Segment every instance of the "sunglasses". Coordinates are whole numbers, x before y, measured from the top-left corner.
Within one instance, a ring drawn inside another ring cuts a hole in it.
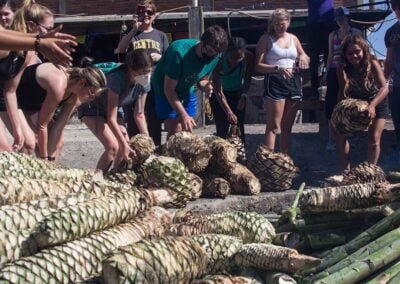
[[[54,28],[55,27],[47,27],[37,22],[33,22],[38,26],[41,27],[47,31],[48,32],[52,31]]]
[[[137,13],[139,15],[143,15],[147,14],[148,16],[152,16],[156,13],[151,9],[146,9],[145,7],[141,6],[139,8],[138,6]]]

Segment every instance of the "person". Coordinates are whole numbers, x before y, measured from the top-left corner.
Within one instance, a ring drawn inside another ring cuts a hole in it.
[[[57,161],[59,157],[63,142],[63,130],[70,116],[79,104],[95,99],[105,88],[106,84],[106,79],[102,71],[97,68],[87,67],[75,67],[67,69],[63,67],[57,67],[51,63],[43,63],[32,65],[27,67],[22,75],[16,91],[17,97],[17,103],[10,104],[19,108],[24,112],[24,117],[14,116],[17,120],[14,124],[18,127],[30,126],[32,132],[37,136],[39,157],[43,159],[53,160]],[[15,114],[18,110],[10,110]],[[22,124],[20,120],[26,120]]]
[[[153,27],[153,23],[155,19],[157,10],[155,4],[150,0],[143,0],[138,3],[136,10],[136,14],[133,17],[133,26],[129,33],[124,36],[119,43],[116,52],[121,53],[126,53],[131,45],[133,49],[143,48],[149,51],[155,65],[159,61],[163,53],[165,52],[169,45],[168,39],[165,33]],[[148,124],[148,131],[157,146],[161,144],[162,121],[156,116],[154,101],[154,95],[151,90],[148,94],[145,113]],[[127,121],[127,129],[130,137],[138,133],[133,120],[129,119]],[[124,107],[125,118],[132,117],[133,107],[131,104]]]
[[[129,138],[123,120],[124,114],[120,107],[126,105],[133,105],[134,107],[132,119],[140,133],[148,135],[147,125],[144,113],[144,107],[146,103],[146,96],[150,89],[150,81],[152,66],[152,59],[145,49],[135,49],[127,54],[125,63],[106,74],[108,90],[92,103],[83,105],[79,107],[79,117],[97,137],[103,145],[105,149],[97,164],[97,168],[106,171],[114,161],[114,167],[118,167],[122,161],[128,161],[132,151],[128,144]]]
[[[335,29],[334,16],[334,0],[307,0],[308,7],[307,30],[306,28],[307,38],[308,52],[310,56],[310,69],[311,91],[311,99],[316,98],[318,93],[319,79],[320,56],[322,53],[325,66],[326,66],[329,48],[328,45],[329,33]]]
[[[391,87],[390,98],[391,114],[394,126],[395,133],[396,139],[396,144],[397,155],[399,155],[400,149],[400,108],[399,110],[400,102],[400,0],[391,0],[391,6],[396,16],[398,21],[394,24],[386,31],[385,35],[384,40],[387,50],[386,58],[384,66],[384,73],[387,80],[391,79]]]
[[[212,86],[211,75],[227,45],[227,33],[219,26],[215,25],[206,29],[202,35],[200,41],[193,39],[184,39],[173,42],[169,47],[157,65],[152,78],[152,86],[155,96],[156,111],[159,118],[164,119],[168,137],[176,132],[185,131],[191,131],[196,124],[193,118],[197,110],[197,99],[195,93],[197,89],[207,95],[212,91]]]
[[[0,116],[10,133],[13,133],[14,139],[13,149],[17,151],[21,151],[28,154],[33,154],[36,142],[32,133],[22,133],[22,131],[31,131],[30,127],[26,125],[20,128],[15,125],[16,121],[21,121],[22,123],[26,120],[20,120],[12,117],[15,115],[23,116],[22,111],[16,106],[10,106],[9,103],[16,103],[16,89],[22,74],[27,66],[40,63],[41,61],[38,56],[34,51],[29,51],[24,53],[18,52],[10,52],[9,56],[15,57],[16,61],[20,60],[24,60],[24,63],[19,70],[17,75],[4,82],[5,87],[3,92],[0,96]],[[12,29],[17,31],[35,33],[40,36],[43,36],[54,28],[54,20],[52,12],[45,6],[38,4],[31,0],[25,0],[23,5],[15,14],[14,20],[11,26]],[[18,113],[12,113],[11,110],[18,110]]]
[[[280,151],[284,153],[289,153],[291,131],[297,110],[297,106],[302,97],[302,79],[298,67],[302,69],[308,68],[309,62],[309,58],[303,49],[300,42],[296,36],[287,32],[290,22],[290,14],[286,9],[278,8],[272,14],[271,23],[267,34],[263,35],[259,40],[256,47],[256,71],[265,74],[265,93],[264,93],[266,112],[266,127],[264,144],[270,149],[274,151],[275,145],[276,135],[279,129],[281,130],[280,141]]]
[[[17,7],[16,2],[13,0],[0,0],[0,25],[6,29],[8,29],[11,27],[11,23],[13,22],[15,11],[16,13]]]
[[[245,138],[244,124],[247,93],[249,89],[254,66],[254,56],[246,48],[246,41],[240,37],[233,37],[228,40],[228,46],[227,50],[223,55],[221,61],[215,69],[213,74],[214,94],[211,98],[211,105],[213,113],[215,117],[216,131],[216,135],[225,139],[228,137],[228,132],[230,124],[238,124],[240,129],[240,137],[244,142]]]
[[[382,133],[388,113],[388,108],[386,96],[388,95],[388,86],[379,63],[370,53],[368,43],[359,35],[351,35],[346,37],[342,44],[341,55],[341,63],[337,68],[337,72],[339,87],[338,99],[339,101],[345,98],[353,98],[368,101],[369,105],[368,110],[369,115],[372,119],[372,123],[368,130],[368,162],[375,164],[378,162],[380,151],[380,142]],[[349,144],[346,136],[335,131],[336,145],[340,163],[343,171],[350,170],[349,153]]]
[[[335,20],[339,28],[329,34],[329,50],[327,62],[327,71],[321,81],[321,85],[327,85],[327,90],[325,102],[325,114],[328,122],[329,138],[325,148],[327,152],[335,151],[336,144],[333,132],[332,125],[330,121],[333,109],[337,102],[338,98],[337,66],[340,60],[340,53],[341,45],[345,37],[349,35],[362,35],[361,30],[351,27],[349,22],[350,10],[342,6],[335,9],[334,15]]]

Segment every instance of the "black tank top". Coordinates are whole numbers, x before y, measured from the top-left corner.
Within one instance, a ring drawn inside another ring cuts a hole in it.
[[[27,67],[24,72],[22,76],[16,92],[17,92],[17,96],[18,104],[19,108],[26,111],[39,111],[43,102],[46,97],[46,90],[41,87],[38,83],[36,79],[36,70],[40,64],[36,64]]]

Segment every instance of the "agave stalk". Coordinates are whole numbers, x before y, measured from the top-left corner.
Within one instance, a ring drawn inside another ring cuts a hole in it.
[[[296,250],[292,249],[268,244],[253,243],[243,245],[234,257],[234,262],[237,267],[251,267],[260,270],[275,270],[290,273],[294,273],[298,271],[316,266],[320,264],[320,259],[313,257],[299,254]]]
[[[391,245],[396,240],[400,239],[400,228],[398,228],[389,232],[359,249],[350,255],[316,275],[311,278],[314,279],[318,279],[326,277],[347,267],[353,263],[357,261],[361,261],[365,259],[370,255],[383,248]]]
[[[370,275],[382,267],[383,267],[395,259],[400,256],[400,240],[395,240],[394,242],[377,250],[371,250],[375,252],[370,254],[361,260],[357,260],[351,263],[347,266],[342,269],[312,283],[318,284],[337,283],[355,283],[361,280]]]
[[[229,236],[213,234],[193,236],[192,235],[191,239],[198,243],[206,252],[208,256],[208,261],[206,274],[211,274],[220,272],[224,271],[228,264],[229,259],[236,253],[238,252],[243,243],[242,241],[236,238]]]
[[[103,182],[76,181],[72,180],[63,182],[52,180],[48,180],[24,178],[0,178],[0,205],[10,205],[16,203],[29,201],[42,198],[63,195],[67,195],[73,193],[88,193],[100,196],[114,192],[119,191],[127,186],[118,184],[114,184]]]
[[[389,284],[395,284],[400,283],[400,272],[397,272],[390,280],[388,283]]]
[[[365,184],[357,184],[334,187],[321,188],[317,188],[304,191],[304,193],[301,199],[300,204],[301,211],[308,212],[319,212],[340,211],[357,208],[364,208],[391,202],[400,197],[400,184],[394,184],[392,185],[384,183],[380,184],[370,183]]]
[[[57,209],[78,204],[94,197],[93,195],[80,193],[82,194],[73,194],[65,196],[55,196],[48,198],[33,201],[25,203],[19,203],[9,206],[0,206],[0,231],[18,231],[32,229],[42,220],[48,215],[56,211]]]
[[[45,169],[49,170],[59,168],[63,168],[61,165],[41,159],[21,153],[13,152],[1,152],[0,155],[0,164],[4,164],[11,163],[15,165],[19,165],[27,168],[31,168],[32,170],[41,169]]]
[[[400,261],[398,261],[391,265],[387,268],[381,273],[380,273],[368,281],[367,284],[381,284],[390,283],[390,282],[400,271]],[[400,283],[400,279],[396,279],[399,280],[399,281],[393,283]]]
[[[245,243],[251,243],[255,242],[262,243],[270,243],[275,236],[275,232],[274,228],[270,222],[260,214],[253,212],[229,212],[227,213],[217,214],[206,216],[193,216],[189,221],[171,226],[170,233],[181,236],[186,236],[204,234],[221,234],[233,236],[239,238]]]
[[[382,235],[392,230],[397,227],[400,223],[400,209],[392,214],[384,218],[357,236],[349,242],[341,246],[337,247],[333,249],[328,252],[326,257],[323,258],[321,263],[317,268],[306,271],[308,273],[313,273],[318,272],[324,270],[338,262],[359,249],[364,246],[376,239]]]
[[[102,268],[101,263],[106,257],[110,253],[119,247],[137,242],[146,237],[153,236],[160,236],[171,221],[169,213],[162,209],[158,208],[152,208],[142,217],[133,219],[128,222],[101,232],[97,232],[84,238],[48,249],[43,250],[35,255],[18,260],[5,266],[0,272],[0,279],[9,283],[75,283],[90,280],[90,279],[101,275]]]
[[[255,195],[259,194],[261,190],[261,186],[259,180],[248,168],[238,163],[223,177],[230,183],[231,187],[231,192],[232,194]]]
[[[172,238],[163,238],[152,241],[148,240],[143,240],[137,243],[119,248],[112,254],[102,262],[103,268],[102,276],[105,283],[152,283],[156,284],[163,283],[189,283],[193,280],[202,276],[206,271],[208,260],[207,254],[201,246],[196,242],[186,237],[176,237]]]

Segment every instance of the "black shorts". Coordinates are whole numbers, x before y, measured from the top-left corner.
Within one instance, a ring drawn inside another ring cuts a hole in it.
[[[339,89],[336,68],[329,68],[327,75],[327,91],[325,99],[325,111],[326,119],[329,120],[331,119],[332,113],[335,106],[338,102],[338,95]]]
[[[272,98],[274,101],[278,101],[286,99],[295,100],[301,100],[302,96],[302,78],[299,72],[294,72],[292,77],[288,79],[284,79],[280,73],[270,73],[266,74],[264,83],[265,87],[264,97]]]
[[[381,119],[387,119],[389,114],[388,100],[387,96],[383,101],[378,104],[375,109],[376,117],[374,118]]]
[[[100,107],[95,103],[86,103],[79,106],[78,111],[78,118],[81,119],[85,116],[90,117],[101,117],[105,119],[107,119],[107,113],[104,109]],[[119,119],[123,119],[124,115],[123,111],[121,107],[118,108],[117,117]]]

